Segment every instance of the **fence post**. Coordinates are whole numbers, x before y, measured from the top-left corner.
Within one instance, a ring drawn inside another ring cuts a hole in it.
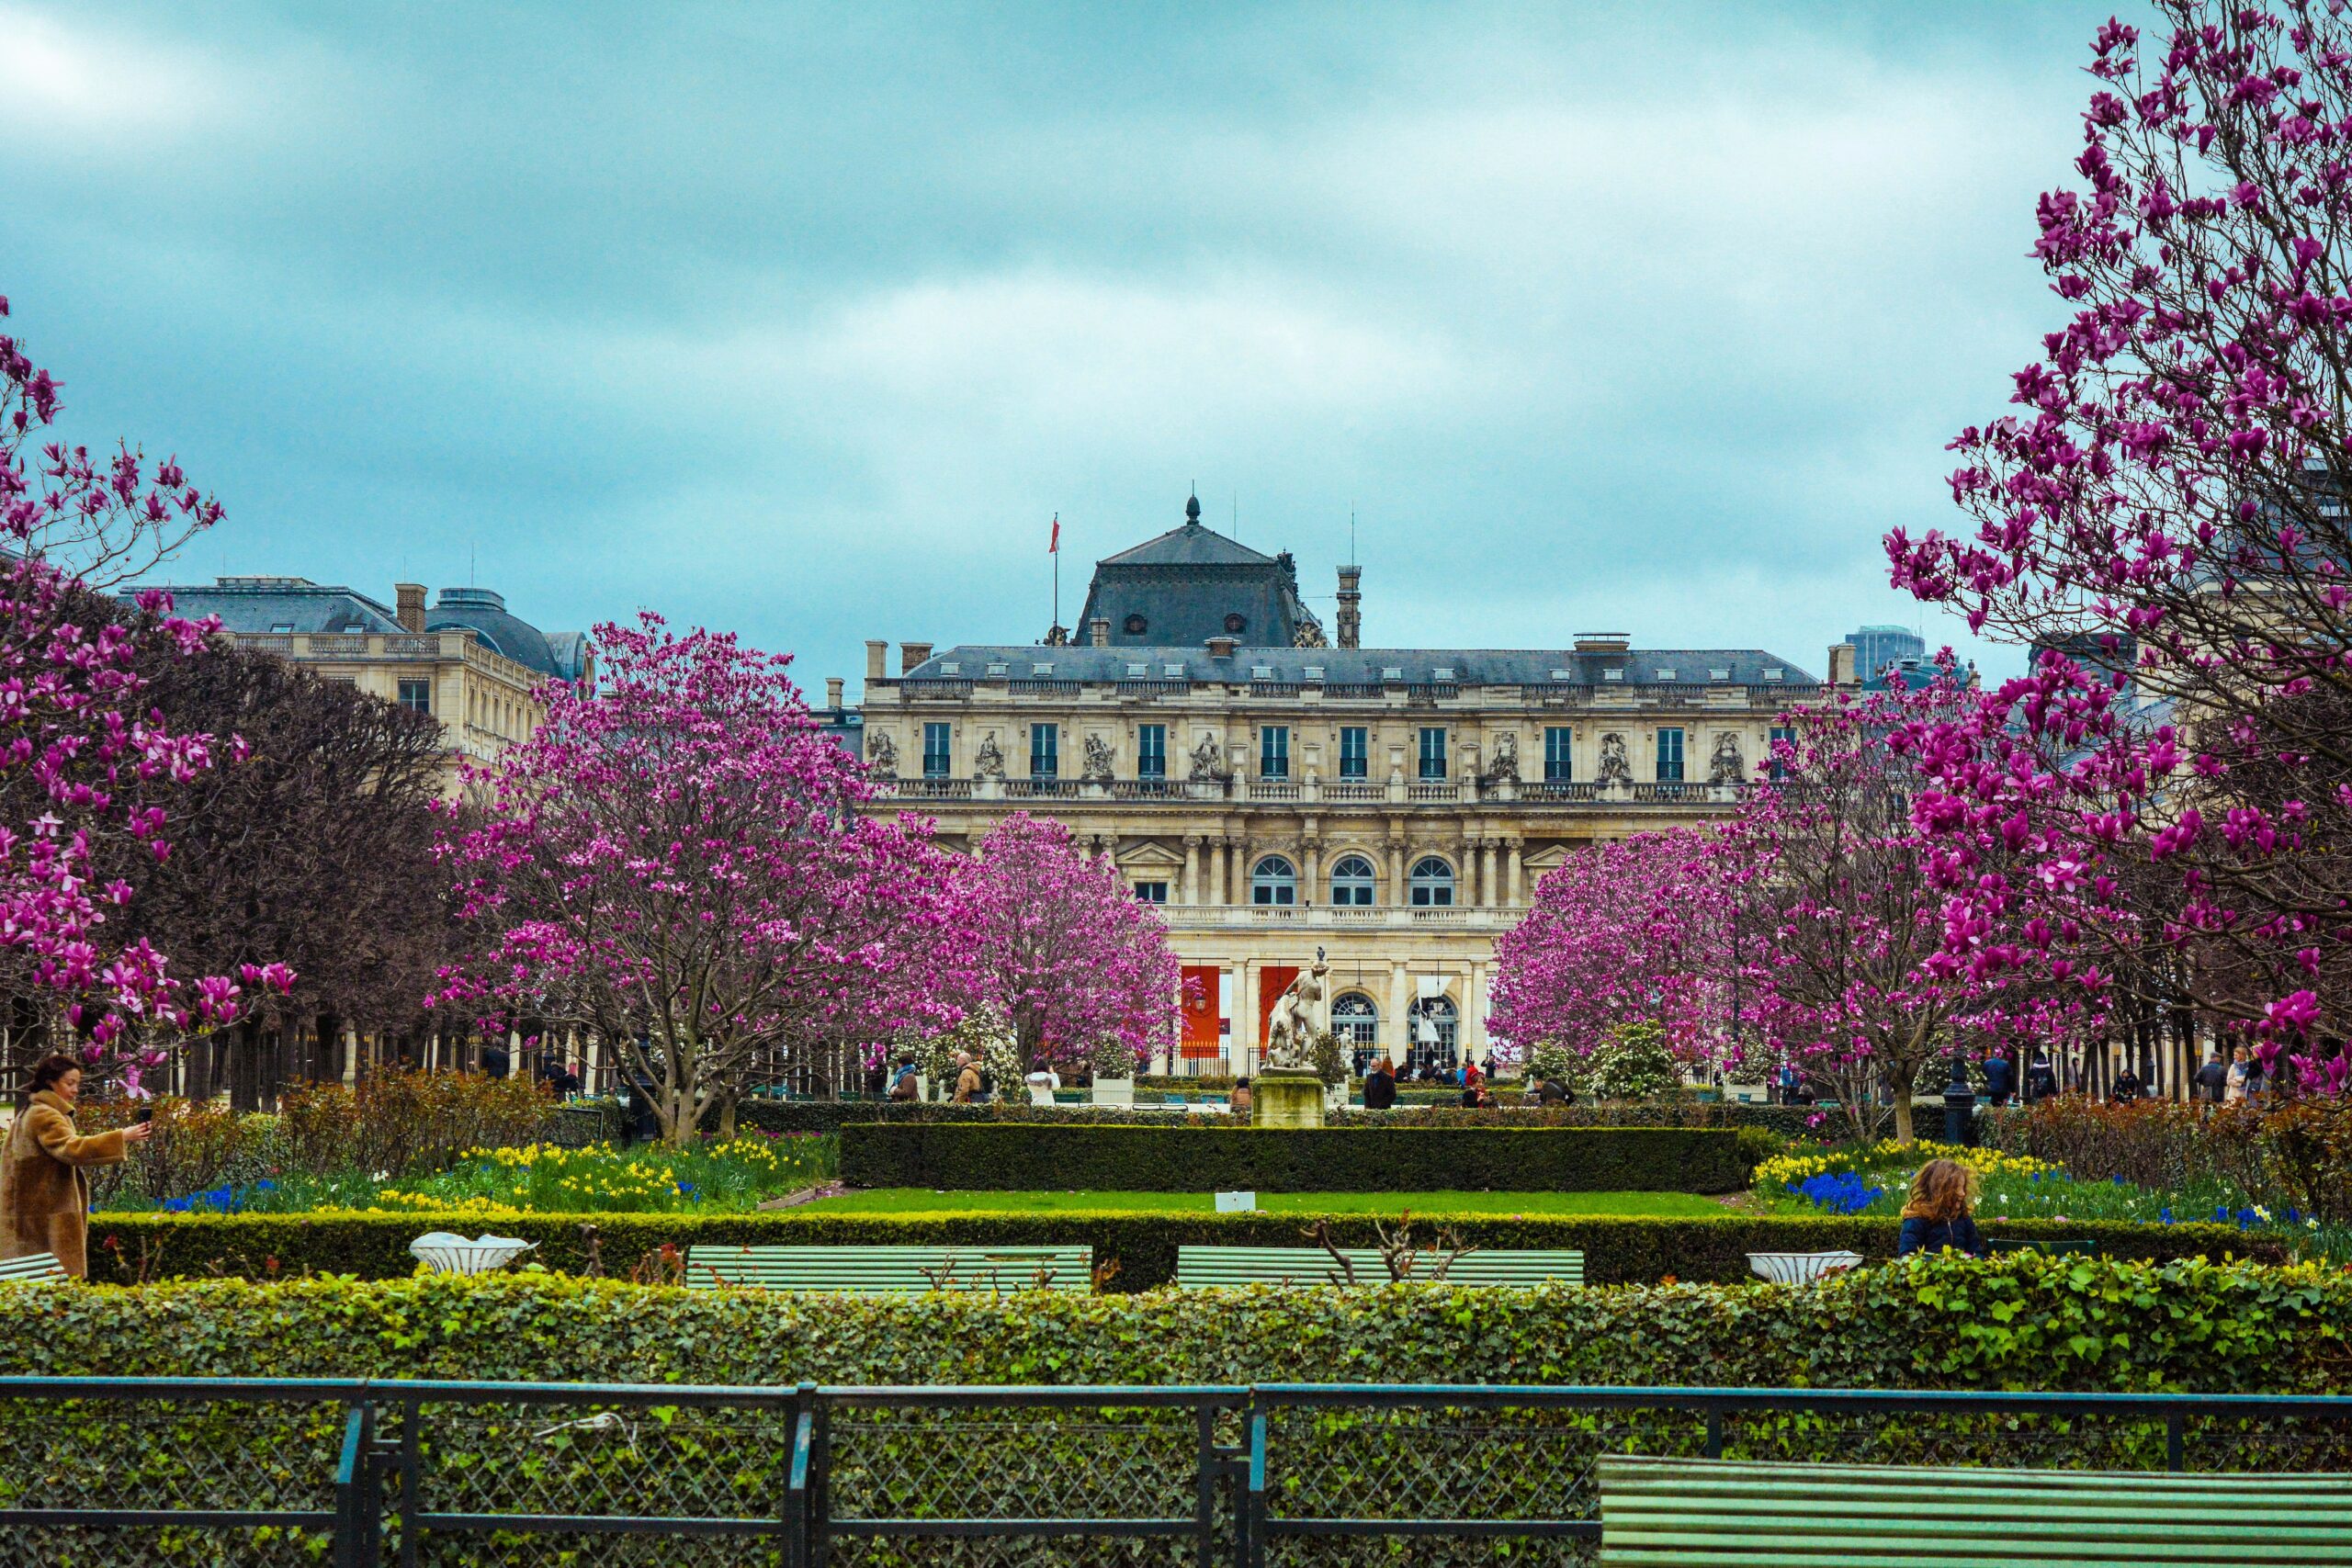
[[[801,1383],[797,1390],[789,1474],[784,1509],[786,1527],[786,1568],[808,1568],[811,1552],[811,1517],[809,1492],[814,1449],[813,1384]]]
[[[810,1431],[811,1443],[808,1497],[809,1568],[826,1568],[830,1561],[831,1476],[831,1446],[830,1412],[820,1394],[811,1390]]]
[[[1712,1461],[1722,1459],[1724,1444],[1724,1415],[1720,1406],[1711,1406],[1707,1412],[1704,1456]]]
[[[2166,1411],[2166,1454],[2168,1471],[2180,1473],[2185,1468],[2185,1412],[2176,1404]]]
[[[335,1477],[335,1522],[332,1557],[338,1568],[380,1568],[382,1521],[381,1476],[374,1451],[374,1414],[372,1403],[363,1397],[349,1405]]]
[[[421,1548],[421,1529],[417,1521],[423,1511],[422,1436],[423,1408],[421,1401],[410,1400],[401,1403],[402,1419],[398,1459],[401,1505],[400,1568],[417,1568]]]
[[[1257,1405],[1254,1393],[1248,1413],[1249,1450],[1246,1495],[1243,1507],[1238,1511],[1240,1535],[1240,1555],[1243,1568],[1264,1568],[1265,1547],[1268,1427],[1266,1413]]]

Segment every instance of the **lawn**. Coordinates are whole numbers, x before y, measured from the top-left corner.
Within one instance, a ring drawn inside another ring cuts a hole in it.
[[[1526,1214],[1686,1217],[1724,1214],[1724,1206],[1707,1198],[1690,1194],[1650,1192],[1536,1192],[1435,1191],[1410,1193],[1306,1192],[1258,1194],[1258,1207],[1264,1212],[1309,1214],[1371,1213],[1391,1215],[1409,1210],[1418,1214]],[[1213,1213],[1216,1205],[1212,1194],[1130,1191],[964,1190],[885,1188],[860,1190],[815,1201],[806,1207],[837,1213],[869,1213],[1147,1212]]]

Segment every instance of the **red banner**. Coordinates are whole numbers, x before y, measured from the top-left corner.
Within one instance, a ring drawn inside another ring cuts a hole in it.
[[[1220,1032],[1220,969],[1216,966],[1185,965],[1182,971],[1185,985],[1181,1055],[1187,1059],[1217,1058],[1225,1053]]]
[[[1272,1010],[1301,971],[1299,966],[1266,965],[1261,968],[1257,1039],[1261,1053],[1267,1039]]]

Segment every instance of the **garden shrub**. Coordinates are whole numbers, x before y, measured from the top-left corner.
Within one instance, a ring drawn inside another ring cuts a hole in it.
[[[588,1270],[592,1233],[598,1267],[608,1276],[627,1277],[662,1251],[707,1245],[1091,1245],[1108,1291],[1133,1292],[1171,1282],[1181,1245],[1304,1246],[1313,1215],[1145,1212],[979,1213],[911,1215],[836,1213],[820,1208],[737,1213],[567,1214],[513,1211],[472,1213],[452,1226],[427,1213],[102,1214],[94,1217],[89,1247],[93,1280],[119,1282],[220,1275],[262,1280],[334,1274],[373,1279],[406,1277],[418,1268],[408,1245],[427,1229],[487,1230],[538,1244],[530,1259],[560,1273]],[[1751,1278],[1748,1252],[1849,1249],[1871,1258],[1891,1258],[1899,1227],[1889,1220],[1726,1213],[1721,1219],[1536,1215],[1415,1215],[1414,1229],[1426,1237],[1444,1228],[1465,1245],[1498,1250],[1562,1249],[1584,1252],[1587,1280],[1596,1283],[1707,1280],[1729,1283]],[[2092,1238],[2107,1256],[2159,1259],[2232,1257],[2276,1261],[2286,1256],[2277,1239],[2223,1225],[2016,1221],[1985,1224],[1987,1235],[2025,1238]],[[1341,1246],[1372,1247],[1378,1240],[1374,1218],[1359,1214],[1329,1217],[1330,1236]]]
[[[2212,1106],[2151,1100],[2114,1105],[2071,1094],[2040,1101],[2029,1109],[1987,1119],[1988,1141],[2062,1165],[2079,1178],[2095,1179],[2113,1176],[2150,1189],[2174,1190],[2202,1180],[2224,1181],[2254,1202],[2315,1214],[2326,1224],[2352,1224],[2352,1099],[2319,1098],[2291,1100],[2264,1108],[2241,1104]]]
[[[382,1068],[370,1073],[353,1087],[331,1083],[289,1084],[281,1096],[278,1119],[287,1167],[314,1174],[351,1168],[397,1177],[446,1168],[470,1149],[533,1143],[550,1111],[546,1087],[531,1079],[456,1072]]]
[[[1663,1030],[1654,1022],[1623,1024],[1609,1033],[1575,1068],[1579,1091],[1605,1100],[1646,1100],[1679,1089],[1683,1082],[1682,1066],[1668,1049]]]
[[[1459,1090],[1446,1090],[1447,1100],[1408,1110],[1370,1111],[1356,1108],[1327,1113],[1327,1126],[1759,1127],[1784,1138],[1806,1135],[1814,1113],[1802,1107],[1699,1100],[1688,1095],[1635,1103],[1530,1106],[1508,1103],[1494,1109],[1472,1110],[1458,1105]],[[772,1133],[830,1133],[856,1122],[987,1123],[1012,1122],[1164,1126],[1170,1121],[1166,1111],[1084,1104],[1034,1107],[1019,1095],[985,1105],[747,1099],[738,1104],[738,1125]]]
[[[1283,1191],[1557,1190],[1724,1192],[1744,1186],[1748,1172],[1736,1134],[1726,1129],[1504,1127],[1262,1129],[1229,1125],[1075,1126],[1040,1124],[851,1123],[842,1129],[841,1178],[852,1186],[983,1190],[1046,1189],[1208,1192],[1245,1189]]]
[[[284,1159],[278,1124],[275,1117],[237,1112],[216,1101],[192,1101],[177,1097],[156,1097],[143,1103],[152,1108],[154,1132],[145,1140],[130,1145],[129,1158],[115,1165],[87,1168],[93,1202],[101,1206],[128,1198],[153,1201],[266,1179]],[[120,1100],[86,1102],[77,1108],[76,1123],[85,1134],[109,1131],[130,1122],[138,1104]]]
[[[0,1340],[0,1373],[63,1375],[102,1365],[153,1375],[258,1375],[756,1384],[989,1382],[1169,1384],[1315,1381],[1825,1387],[1966,1387],[2322,1393],[2352,1389],[2352,1277],[2311,1267],[2026,1257],[1984,1264],[1925,1258],[1871,1268],[1809,1288],[1683,1284],[1609,1289],[1479,1289],[1431,1286],[1072,1296],[944,1293],[893,1298],[650,1288],[538,1274],[391,1280],[199,1281],[127,1292],[72,1285],[17,1288],[9,1302],[23,1330]],[[2007,1441],[2036,1438],[2006,1420]]]

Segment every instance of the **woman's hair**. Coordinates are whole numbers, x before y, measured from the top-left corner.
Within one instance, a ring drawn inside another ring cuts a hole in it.
[[[1938,1158],[1926,1163],[1914,1179],[1901,1216],[1944,1223],[1965,1215],[1973,1205],[1977,1177],[1973,1169],[1951,1159]]]
[[[80,1070],[81,1064],[67,1055],[52,1052],[40,1058],[34,1066],[29,1079],[23,1092],[27,1096],[51,1089],[65,1074]]]

